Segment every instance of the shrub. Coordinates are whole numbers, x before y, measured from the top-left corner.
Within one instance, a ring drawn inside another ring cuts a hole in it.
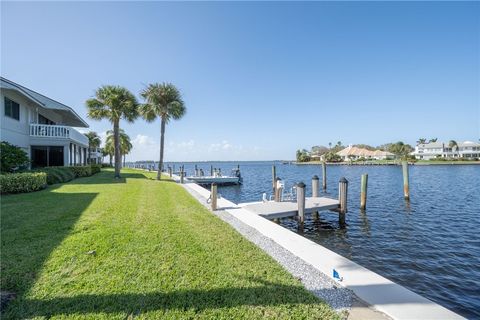
[[[330,151],[331,152],[326,153],[325,156],[325,160],[328,162],[338,162],[342,161],[342,160],[341,156],[340,156],[335,153]]]
[[[75,175],[75,177],[82,177],[91,176],[92,174],[92,170],[90,166],[72,166],[74,167],[69,167]]]
[[[27,153],[19,147],[13,145],[7,142],[2,141],[0,147],[0,154],[1,172],[12,172],[23,167],[27,167],[29,163],[29,159]]]
[[[47,182],[49,185],[52,184],[67,182],[75,178],[75,174],[74,173],[70,168],[71,167],[47,167],[40,169],[39,169],[35,171],[42,172],[43,172],[47,174]]]
[[[101,167],[104,168],[113,168],[113,166],[109,164],[101,164]]]
[[[45,188],[47,184],[47,174],[43,172],[27,172],[23,173],[16,173],[6,174],[0,175],[0,189],[2,194],[9,193],[15,193],[30,192],[39,190]]]
[[[101,170],[102,166],[99,164],[92,164],[91,167],[91,173],[94,174],[99,173]]]

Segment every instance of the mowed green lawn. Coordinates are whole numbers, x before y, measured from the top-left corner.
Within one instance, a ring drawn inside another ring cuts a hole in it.
[[[243,318],[248,319],[259,318],[330,319],[339,317],[334,311],[303,288],[301,284],[272,259],[203,207],[180,186],[170,181],[155,182],[153,174],[130,170],[123,170],[123,179],[114,182],[112,171],[106,171],[91,177],[79,179],[35,193],[5,196],[1,197],[1,290],[15,293],[16,297],[2,313],[2,319],[32,318],[153,319],[185,319],[198,318],[221,319]]]

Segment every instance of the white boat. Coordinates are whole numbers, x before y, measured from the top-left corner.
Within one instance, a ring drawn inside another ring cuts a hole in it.
[[[237,185],[242,184],[243,180],[241,176],[239,168],[237,168],[232,170],[232,175],[228,176],[225,176],[221,174],[220,170],[215,170],[214,174],[209,176],[205,176],[201,174],[192,176],[187,176],[186,179],[202,185],[209,185],[215,183],[218,185]]]

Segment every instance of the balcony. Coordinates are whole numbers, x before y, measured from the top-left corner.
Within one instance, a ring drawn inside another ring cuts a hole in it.
[[[84,145],[88,146],[88,139],[87,137],[71,127],[67,126],[56,125],[34,124],[30,124],[30,136],[33,137],[47,138],[60,139],[68,139],[78,143]]]

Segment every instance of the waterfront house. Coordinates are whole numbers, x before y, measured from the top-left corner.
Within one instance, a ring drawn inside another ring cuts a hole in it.
[[[90,157],[89,163],[92,164],[99,164],[103,163],[103,155],[102,148],[90,148],[89,151],[89,159]]]
[[[471,141],[465,141],[457,144],[458,146],[449,147],[449,143],[439,142],[433,142],[422,144],[418,144],[415,148],[415,150],[412,154],[418,159],[428,160],[432,159],[441,158],[462,158],[473,159],[480,158],[480,143],[476,143]]]
[[[1,140],[22,148],[28,155],[31,160],[31,167],[86,165],[88,156],[88,138],[73,127],[80,127],[87,128],[88,124],[70,107],[7,79],[0,77],[1,101]]]
[[[336,154],[340,156],[343,161],[363,159],[370,160],[381,160],[394,159],[395,155],[389,152],[380,150],[374,150],[374,151],[349,145],[349,146],[338,152]]]

